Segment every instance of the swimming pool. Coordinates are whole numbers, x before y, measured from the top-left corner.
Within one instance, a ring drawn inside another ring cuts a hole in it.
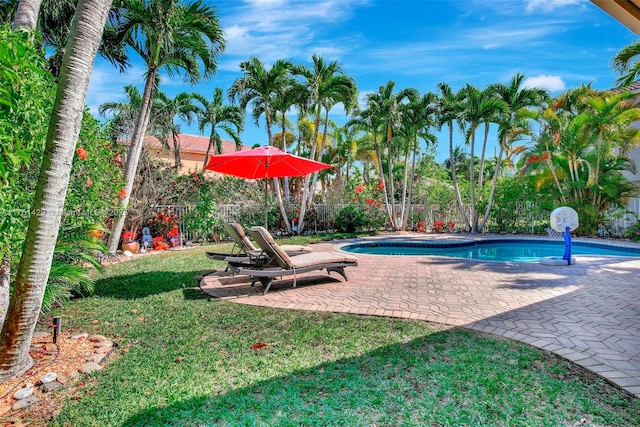
[[[342,250],[353,253],[383,255],[407,255],[438,256],[489,261],[530,262],[537,262],[544,257],[556,256],[562,257],[565,248],[563,241],[553,241],[526,239],[489,239],[491,240],[463,241],[433,241],[381,240],[347,245],[341,247]],[[572,245],[572,255],[622,256],[640,258],[640,248],[621,247],[597,243],[581,242],[574,241]]]

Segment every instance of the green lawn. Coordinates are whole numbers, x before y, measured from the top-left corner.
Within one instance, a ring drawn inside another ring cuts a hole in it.
[[[64,407],[50,425],[75,426],[167,425],[176,426],[330,426],[635,426],[640,425],[640,403],[597,377],[589,375],[569,363],[519,343],[495,339],[463,329],[449,329],[417,321],[259,308],[206,298],[196,286],[195,276],[213,267],[201,248],[140,258],[106,268],[98,282],[95,296],[74,301],[55,314],[63,316],[65,328],[103,334],[117,342],[119,355],[111,361],[107,369],[87,376],[82,387],[66,392]],[[269,346],[256,350],[251,346],[262,342]]]

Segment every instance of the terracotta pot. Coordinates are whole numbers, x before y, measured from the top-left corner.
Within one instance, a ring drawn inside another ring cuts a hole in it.
[[[140,246],[138,242],[130,242],[126,243],[122,243],[122,250],[125,251],[129,251],[133,254],[135,254],[139,252],[139,250]]]
[[[425,222],[420,221],[420,222],[417,223],[417,227],[419,232],[425,232],[426,230]]]

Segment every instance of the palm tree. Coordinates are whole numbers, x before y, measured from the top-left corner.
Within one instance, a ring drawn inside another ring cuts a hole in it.
[[[110,124],[111,137],[114,142],[121,140],[130,140],[135,124],[135,120],[139,112],[142,100],[142,96],[138,89],[132,85],[128,85],[124,87],[127,100],[118,102],[108,102],[100,105],[98,111],[100,115],[104,117],[108,113],[113,114],[114,117]]]
[[[386,180],[383,173],[380,177],[383,184],[387,209],[392,227],[397,230],[402,227],[397,214],[395,206],[396,202],[396,193],[394,179],[394,169],[395,163],[399,158],[400,149],[397,144],[401,138],[394,138],[395,132],[401,128],[403,116],[403,105],[406,103],[411,103],[416,101],[419,95],[417,90],[413,89],[404,89],[394,94],[395,82],[390,81],[384,86],[380,86],[378,92],[369,95],[367,99],[368,107],[372,113],[379,118],[383,126],[383,131],[385,136],[384,145],[384,150],[378,145],[378,157],[387,161],[387,176]]]
[[[147,67],[142,102],[127,155],[124,174],[125,182],[124,195],[121,199],[119,212],[115,220],[108,244],[110,253],[115,253],[119,242],[142,148],[149,121],[153,97],[156,87],[156,77],[161,70],[165,70],[169,75],[183,73],[186,80],[193,84],[215,73],[217,56],[224,48],[223,31],[213,8],[199,0],[189,3],[183,3],[176,0],[123,0],[123,6],[126,12],[115,29],[115,39],[129,46],[140,55]]]
[[[537,118],[538,114],[533,110],[542,106],[543,102],[548,101],[548,91],[538,88],[526,88],[522,86],[526,76],[520,73],[515,74],[508,85],[496,84],[489,86],[492,90],[504,103],[504,107],[498,120],[499,127],[498,132],[499,153],[496,160],[496,164],[491,187],[489,199],[483,218],[479,225],[479,231],[482,231],[491,211],[494,199],[504,152],[510,150],[513,143],[524,135],[531,135],[531,121]]]
[[[61,72],[55,103],[51,117],[41,169],[32,206],[32,212],[39,212],[43,214],[31,216],[21,258],[14,281],[14,287],[0,341],[0,382],[21,374],[31,367],[33,362],[29,354],[33,333],[39,317],[45,290],[48,279],[61,220],[75,147],[78,139],[91,72],[111,3],[111,0],[79,0]]]
[[[268,143],[272,144],[272,124],[274,113],[272,102],[277,95],[289,82],[290,71],[293,66],[290,61],[279,60],[268,70],[257,57],[253,57],[248,61],[242,62],[240,66],[243,76],[234,81],[228,91],[229,98],[240,105],[241,109],[245,111],[250,102],[252,106],[252,117],[257,126],[261,115],[265,116]],[[278,205],[288,232],[291,233],[291,227],[286,210],[283,203],[280,191],[280,181],[276,177],[273,181]]]
[[[427,146],[435,144],[437,140],[436,136],[431,132],[431,127],[435,126],[436,99],[436,95],[432,93],[426,93],[422,97],[412,100],[401,108],[402,121],[398,133],[404,144],[403,153],[404,160],[403,169],[404,173],[403,182],[403,186],[401,194],[401,204],[402,208],[401,213],[402,222],[401,229],[406,230],[408,222],[412,198],[416,163],[416,159],[419,149],[419,141],[422,140],[426,142]],[[409,168],[409,157],[411,157],[411,164]]]
[[[290,108],[294,106],[298,106],[300,110],[304,110],[302,106],[305,100],[306,91],[304,87],[292,78],[288,78],[279,89],[272,101],[273,111],[274,116],[281,115],[281,123],[282,131],[280,140],[282,152],[288,152],[287,137],[287,119],[286,115]],[[290,197],[289,178],[284,176],[283,182],[285,198],[285,202],[288,208],[291,200]],[[272,145],[276,145],[274,140]]]
[[[465,128],[465,141],[470,147],[470,227],[470,232],[474,233],[478,232],[478,217],[476,207],[477,200],[480,196],[481,188],[476,188],[482,181],[484,161],[484,154],[486,147],[486,138],[487,133],[486,129],[482,147],[482,156],[480,160],[479,182],[476,186],[474,165],[475,157],[475,150],[476,132],[481,123],[485,123],[494,118],[506,108],[504,102],[496,96],[491,89],[481,90],[468,84],[461,90],[463,106],[459,121]]]
[[[180,127],[175,121],[176,117],[190,125],[196,115],[197,109],[193,102],[197,94],[193,93],[182,92],[178,94],[172,99],[163,92],[158,91],[155,95],[152,114],[156,117],[155,124],[152,128],[158,130],[158,135],[166,148],[169,148],[169,138],[171,138],[174,152],[174,166],[177,170],[181,167],[180,150],[180,143],[179,139]]]
[[[293,73],[303,77],[307,93],[305,104],[315,118],[314,134],[312,141],[318,141],[320,122],[323,121],[323,136],[319,147],[315,144],[311,145],[310,159],[321,161],[322,151],[328,134],[329,122],[329,111],[336,105],[342,103],[347,113],[356,105],[358,92],[355,80],[344,73],[341,65],[335,61],[328,63],[321,57],[314,54],[312,57],[313,67],[297,66],[293,68]],[[298,219],[298,235],[304,231],[304,216],[312,201],[318,174],[313,173],[313,184],[311,184],[311,176],[304,177],[303,192]]]
[[[213,94],[211,101],[209,101],[203,96],[199,94],[194,94],[194,98],[202,105],[197,107],[197,112],[199,128],[200,133],[204,133],[207,126],[211,127],[209,135],[209,142],[204,160],[203,169],[207,163],[212,148],[215,154],[222,154],[223,149],[222,144],[222,138],[218,130],[222,130],[236,143],[236,151],[242,148],[242,142],[239,136],[244,127],[244,117],[243,110],[234,105],[223,105],[224,97],[224,91],[220,88],[215,88]]]
[[[617,87],[621,87],[628,86],[640,78],[640,41],[636,41],[631,44],[621,49],[612,60],[612,67],[621,77],[615,81]]]
[[[462,152],[458,145],[454,150],[453,133],[454,135],[454,121],[458,121],[461,129],[463,124],[459,120],[464,106],[461,100],[462,96],[462,91],[455,94],[449,84],[442,82],[438,84],[439,95],[437,117],[437,124],[440,129],[446,124],[448,128],[449,138],[449,157],[451,176],[455,192],[458,209],[468,230],[470,227],[470,222],[464,205],[462,199],[458,179],[458,160],[465,161],[468,159],[468,153],[464,158],[459,156]]]

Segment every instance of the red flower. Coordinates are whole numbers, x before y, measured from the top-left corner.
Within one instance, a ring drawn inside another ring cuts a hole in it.
[[[132,231],[126,231],[122,233],[122,237],[123,241],[130,242],[135,240],[136,238],[136,233]]]
[[[126,197],[127,193],[125,189],[124,188],[120,190],[119,194],[119,198],[122,199]]]
[[[119,165],[121,165],[122,161],[121,156],[119,153],[116,153],[114,156],[114,161],[113,159],[114,164]]]
[[[378,185],[378,189],[380,190],[384,190],[384,183],[381,179],[381,181],[379,181]]]
[[[357,193],[362,193],[364,190],[364,186],[362,183],[360,184],[356,187],[354,191]]]
[[[76,151],[80,159],[85,160],[88,154],[88,153],[83,147],[79,147]]]
[[[262,342],[258,342],[258,343],[252,345],[251,348],[255,350],[257,350],[263,348],[268,347],[268,344],[266,344]]]
[[[89,178],[87,178],[86,182],[86,186],[89,187],[91,187],[93,183],[91,179]]]
[[[178,237],[179,235],[179,231],[177,227],[174,227],[169,231],[168,236],[168,237],[172,238],[174,237]]]

